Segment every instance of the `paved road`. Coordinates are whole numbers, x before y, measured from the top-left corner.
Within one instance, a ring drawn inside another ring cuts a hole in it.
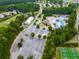
[[[77,10],[77,18],[76,22],[75,27],[77,31],[79,33],[79,10]],[[79,44],[79,34],[77,34],[75,37],[75,39]]]

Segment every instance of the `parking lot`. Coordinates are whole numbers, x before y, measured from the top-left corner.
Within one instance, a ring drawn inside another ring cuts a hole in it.
[[[39,59],[41,56],[45,43],[46,40],[41,37],[42,38],[38,38],[38,34],[42,35],[45,34],[43,35],[47,34],[46,35],[48,34],[48,30],[46,29],[43,30],[42,28],[38,29],[37,27],[33,25],[34,26],[30,27],[26,30],[25,31],[23,35],[22,36],[23,40],[22,44],[22,48],[21,46],[20,50],[16,44],[14,50],[13,48],[13,53],[11,54],[13,59],[17,59],[18,56],[21,55],[25,58],[24,59],[28,58],[29,56],[33,56],[34,59]],[[30,37],[30,33],[33,32],[35,33],[35,37],[33,38]]]

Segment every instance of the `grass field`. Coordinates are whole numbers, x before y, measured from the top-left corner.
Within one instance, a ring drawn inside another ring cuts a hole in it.
[[[59,56],[60,57],[56,59],[79,59],[79,52],[75,49],[77,48],[68,48],[64,47],[66,48],[58,48],[57,53],[59,53],[59,55],[57,57]]]
[[[7,27],[10,23],[11,21],[15,21],[16,17],[20,14],[17,15],[12,17],[5,21],[0,22],[0,28],[3,27]]]

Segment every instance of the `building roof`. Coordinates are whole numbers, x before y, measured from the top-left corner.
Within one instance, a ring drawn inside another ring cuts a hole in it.
[[[29,24],[33,21],[34,17],[32,16],[31,16],[24,22],[27,24]]]
[[[2,14],[0,14],[0,18],[4,18],[4,15]]]

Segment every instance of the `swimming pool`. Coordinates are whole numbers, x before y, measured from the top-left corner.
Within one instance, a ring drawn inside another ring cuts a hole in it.
[[[51,26],[55,29],[61,28],[65,26],[66,22],[65,20],[66,16],[62,15],[62,16],[57,17],[52,20],[51,22]],[[52,24],[53,24],[53,25],[52,26]]]

